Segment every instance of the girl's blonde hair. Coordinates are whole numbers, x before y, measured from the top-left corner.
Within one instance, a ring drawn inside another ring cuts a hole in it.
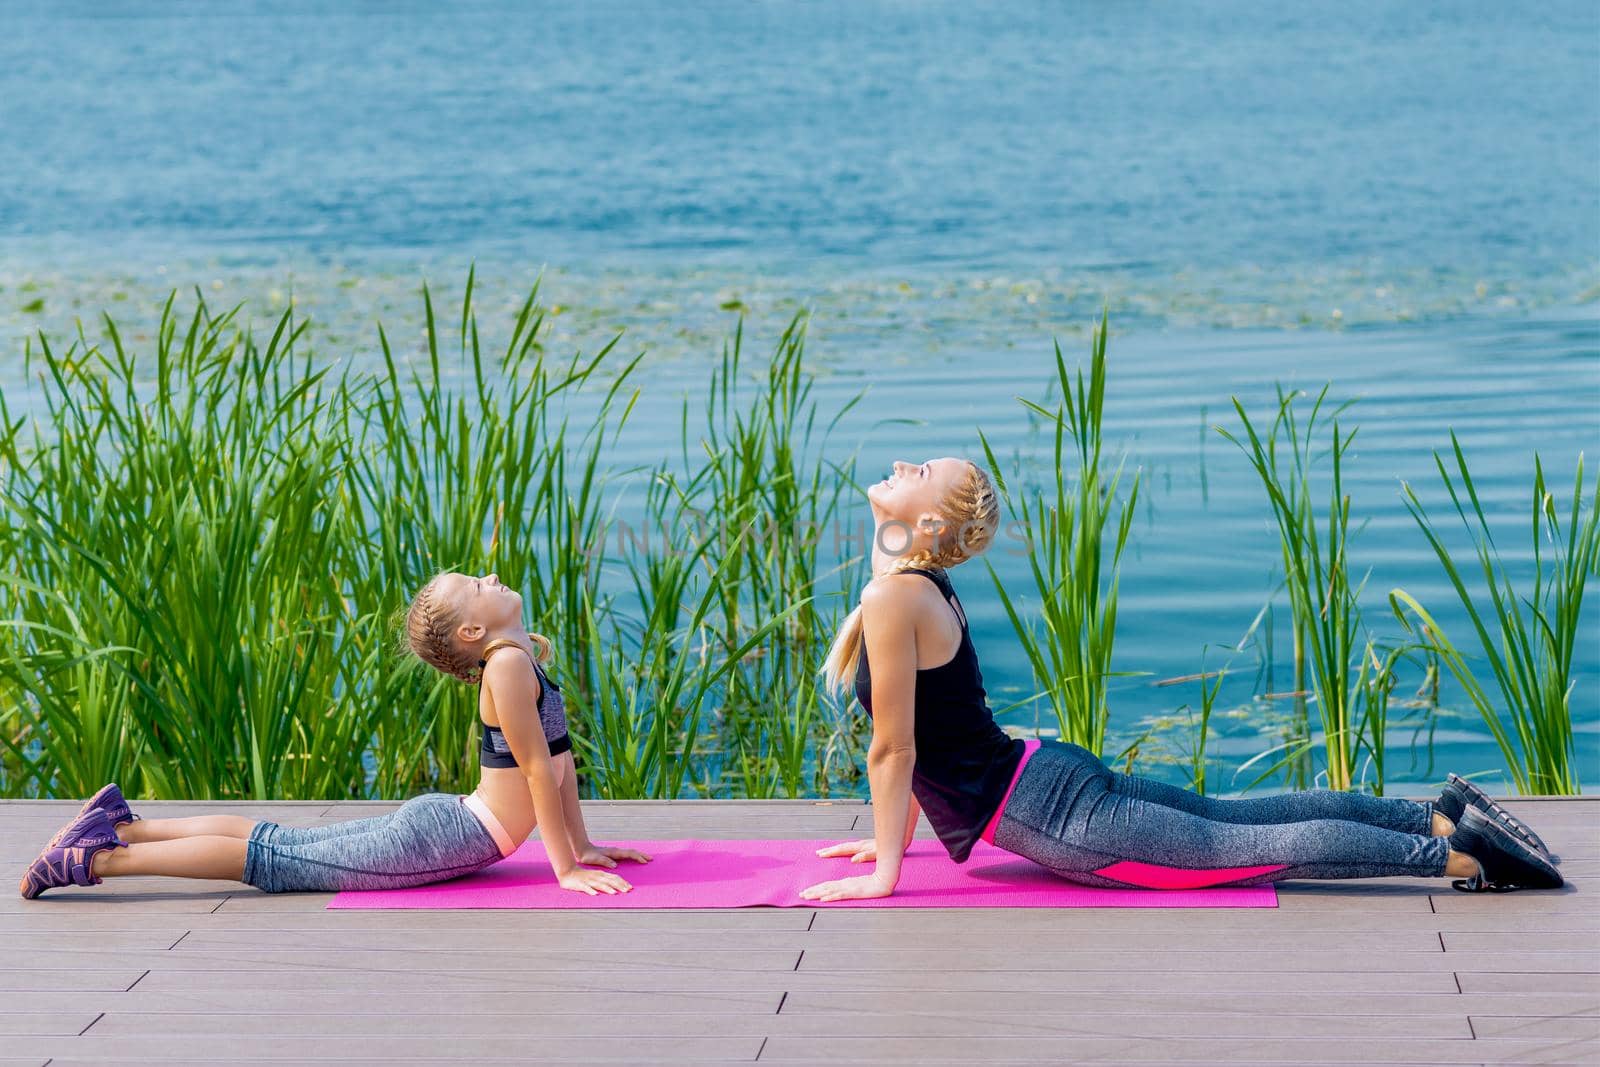
[[[932,550],[920,550],[894,559],[888,574],[911,568],[948,569],[978,555],[989,547],[997,532],[1000,514],[998,499],[989,475],[975,463],[967,461],[967,474],[939,501],[938,508],[945,524]],[[834,640],[821,671],[828,687],[839,693],[847,692],[853,684],[863,644],[862,612],[859,602],[846,618]]]
[[[485,662],[459,646],[454,632],[460,621],[459,613],[442,603],[437,595],[438,582],[452,572],[445,572],[435,576],[419,591],[406,612],[405,621],[405,639],[410,651],[427,664],[444,673],[471,684],[479,684]],[[548,637],[529,631],[528,636],[533,643],[535,659],[541,664],[547,662],[553,649]]]

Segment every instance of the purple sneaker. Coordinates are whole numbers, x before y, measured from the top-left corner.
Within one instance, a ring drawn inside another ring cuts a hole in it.
[[[94,856],[108,848],[128,847],[116,836],[114,823],[103,809],[95,808],[78,816],[56,836],[55,841],[44,849],[23,875],[19,888],[23,899],[34,899],[47,889],[71,885],[88,886],[99,884],[101,880],[92,873]]]
[[[110,783],[103,787],[83,805],[78,814],[80,817],[97,808],[104,810],[114,826],[137,820],[141,817],[132,813],[117,783]],[[57,846],[72,824],[59,831],[46,847],[51,848]]]

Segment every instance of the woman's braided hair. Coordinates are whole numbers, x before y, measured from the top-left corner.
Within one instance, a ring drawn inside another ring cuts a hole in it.
[[[444,572],[431,579],[418,593],[407,610],[405,618],[405,633],[406,643],[411,652],[424,662],[442,672],[470,684],[480,684],[484,662],[472,651],[462,648],[455,637],[455,631],[460,622],[459,614],[438,595],[438,583],[452,572]],[[535,658],[541,663],[549,659],[552,644],[542,635],[530,632],[528,636],[535,646]]]
[[[887,574],[909,569],[948,569],[980,554],[991,545],[997,533],[1000,515],[998,497],[988,474],[975,463],[967,461],[967,474],[947,492],[937,505],[945,525],[937,532],[934,547],[906,554],[894,559]],[[845,692],[853,683],[863,643],[862,613],[859,603],[846,618],[832,645],[822,670],[826,682],[834,691]]]

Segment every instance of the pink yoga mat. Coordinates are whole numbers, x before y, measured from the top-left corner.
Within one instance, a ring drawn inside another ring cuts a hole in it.
[[[935,841],[916,841],[904,860],[899,884],[892,897],[819,904],[801,899],[799,891],[817,882],[867,873],[870,867],[814,855],[834,840],[641,840],[605,843],[636,848],[654,857],[650,864],[621,863],[617,869],[634,887],[630,893],[592,897],[558,888],[539,842],[529,840],[514,855],[476,874],[448,882],[407,889],[341,892],[327,906],[333,909],[641,909],[735,908],[762,905],[784,907],[961,907],[1272,908],[1278,903],[1273,886],[1171,890],[1109,889],[1080,886],[1057,878],[1037,865],[980,841],[965,865],[954,864]]]

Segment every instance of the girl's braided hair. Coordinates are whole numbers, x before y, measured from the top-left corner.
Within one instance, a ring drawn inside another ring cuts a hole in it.
[[[991,545],[997,533],[1000,515],[998,497],[988,474],[974,462],[967,461],[967,474],[952,487],[940,501],[937,508],[945,520],[931,550],[920,550],[898,557],[891,563],[889,573],[912,569],[948,569],[980,554]],[[826,684],[836,691],[844,693],[853,682],[863,643],[862,613],[859,603],[842,624],[822,669]]]
[[[410,651],[427,664],[444,673],[470,684],[480,684],[485,663],[472,651],[461,647],[455,636],[455,631],[460,622],[459,614],[438,595],[438,583],[452,572],[444,572],[429,580],[416,595],[406,613],[404,625],[406,644]],[[548,661],[552,646],[545,636],[530,632],[528,636],[535,646],[535,658],[542,663]]]

